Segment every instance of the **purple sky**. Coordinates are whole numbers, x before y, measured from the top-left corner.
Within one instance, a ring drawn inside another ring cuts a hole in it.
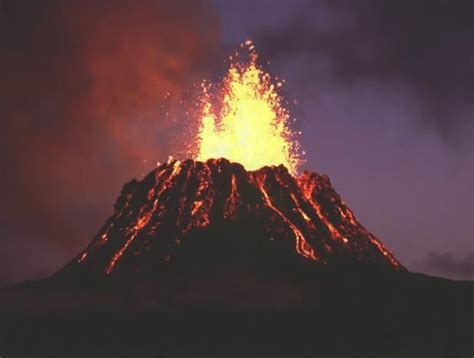
[[[303,133],[300,141],[307,154],[306,169],[328,174],[334,186],[359,219],[371,231],[378,236],[409,269],[460,279],[474,279],[474,165],[472,1],[396,1],[184,0],[180,2],[144,0],[115,0],[113,8],[108,1],[85,0],[67,3],[59,1],[4,0],[0,2],[0,71],[1,165],[5,172],[0,179],[3,201],[0,211],[0,284],[47,276],[58,269],[85,247],[108,216],[123,184],[133,177],[140,177],[176,151],[175,138],[180,128],[188,125],[180,100],[190,101],[201,78],[214,79],[226,69],[223,61],[244,39],[252,38],[263,61],[272,61],[266,68],[274,75],[286,79],[285,98],[298,100],[299,105],[290,107]],[[187,142],[183,134],[177,140]]]

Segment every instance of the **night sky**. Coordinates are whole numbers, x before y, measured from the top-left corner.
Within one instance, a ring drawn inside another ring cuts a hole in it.
[[[181,154],[194,120],[185,114],[197,94],[198,84],[203,78],[216,79],[225,72],[225,59],[244,39],[253,39],[267,71],[286,80],[284,94],[289,101],[299,103],[289,108],[298,119],[295,129],[302,130],[301,143],[307,154],[304,168],[329,175],[333,184],[360,221],[383,242],[408,269],[451,278],[474,279],[474,116],[473,3],[469,1],[333,1],[271,0],[169,1],[136,0],[96,1],[89,0],[51,1],[0,0],[0,141],[1,145],[0,284],[44,277],[59,269],[88,244],[109,215],[123,184],[134,177],[142,177],[159,161]]]

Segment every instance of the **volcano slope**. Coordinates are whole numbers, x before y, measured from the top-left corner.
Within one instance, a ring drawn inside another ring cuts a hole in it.
[[[384,246],[358,222],[332,187],[326,176],[305,172],[298,178],[291,176],[284,166],[263,168],[252,172],[246,171],[241,165],[222,159],[203,162],[188,160],[182,163],[178,161],[163,164],[154,170],[140,182],[132,181],[125,186],[115,206],[115,211],[88,247],[60,273],[79,272],[95,275],[156,271],[172,262],[189,264],[195,260],[197,266],[208,265],[212,261],[233,261],[237,264],[257,259],[257,264],[275,260],[280,264],[286,260],[312,261],[316,264],[360,264],[403,270],[402,266]],[[265,260],[259,255],[268,255]]]
[[[0,355],[7,357],[109,357],[411,357],[470,357],[473,351],[473,316],[474,282],[456,282],[408,272],[379,240],[362,226],[332,187],[326,176],[306,172],[298,177],[292,177],[284,167],[266,167],[249,173],[241,165],[220,159],[200,162],[190,160],[168,162],[155,169],[141,181],[134,180],[125,185],[116,203],[114,212],[89,245],[52,278],[3,289],[0,294]]]

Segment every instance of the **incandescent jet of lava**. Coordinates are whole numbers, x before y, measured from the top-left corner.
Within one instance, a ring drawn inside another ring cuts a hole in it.
[[[245,63],[231,62],[228,72],[221,85],[216,88],[207,83],[202,83],[203,93],[201,100],[201,123],[198,135],[198,147],[196,159],[203,161],[213,158],[225,158],[231,161],[241,163],[247,170],[255,170],[267,165],[284,165],[294,175],[301,160],[296,134],[289,127],[290,114],[283,104],[283,100],[277,89],[282,86],[282,82],[275,82],[257,63],[258,58],[251,40],[241,46],[248,48],[250,58]],[[236,57],[231,57],[232,62]]]

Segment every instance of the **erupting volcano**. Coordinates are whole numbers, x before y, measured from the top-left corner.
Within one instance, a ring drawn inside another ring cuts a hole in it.
[[[0,297],[0,345],[2,357],[64,357],[68,356],[103,357],[378,357],[411,356],[414,351],[416,357],[464,356],[473,352],[471,334],[474,285],[468,282],[454,282],[408,272],[384,245],[357,220],[325,175],[299,170],[305,155],[297,141],[297,131],[291,129],[292,119],[278,88],[283,85],[263,71],[251,42],[242,45],[242,51],[251,51],[248,60],[241,63],[242,56],[232,56],[230,69],[220,84],[203,83],[191,156],[182,160],[171,159],[156,167],[141,180],[132,180],[125,185],[115,204],[113,213],[87,247],[51,278],[35,282],[27,282],[7,290]]]
[[[296,134],[289,127],[290,116],[277,90],[283,83],[274,81],[257,65],[257,57],[252,43],[248,40],[243,46],[251,52],[247,63],[233,62],[222,84],[216,87],[204,82],[195,160],[171,160],[157,167],[141,181],[134,180],[126,184],[115,206],[115,212],[90,244],[64,271],[98,272],[107,275],[123,272],[152,271],[169,265],[193,261],[200,257],[202,266],[224,259],[229,262],[245,263],[253,260],[298,261],[320,265],[362,264],[404,270],[401,265],[379,240],[362,226],[332,187],[327,176],[307,172],[297,175],[297,169],[302,160]]]

